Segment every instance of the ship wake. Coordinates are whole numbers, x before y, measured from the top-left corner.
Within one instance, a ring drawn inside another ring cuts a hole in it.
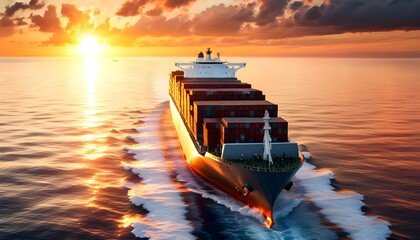
[[[334,174],[329,170],[319,169],[305,161],[304,164],[295,176],[295,177],[303,187],[304,191],[303,195],[320,208],[320,212],[330,221],[345,231],[353,239],[369,240],[376,239],[385,239],[390,236],[391,232],[389,228],[390,224],[385,221],[380,219],[376,216],[369,216],[365,215],[361,208],[365,205],[363,201],[363,195],[357,193],[352,191],[336,191],[330,182],[334,178]],[[302,152],[306,159],[311,159],[310,152]]]
[[[192,234],[193,228],[185,216],[187,212],[186,205],[183,201],[180,194],[180,190],[175,182],[171,178],[168,170],[169,166],[163,155],[162,148],[163,143],[161,142],[159,127],[162,114],[168,107],[158,106],[154,111],[145,118],[144,123],[141,127],[137,129],[139,136],[131,137],[140,144],[134,149],[127,149],[129,153],[133,154],[136,161],[130,164],[124,164],[125,169],[129,170],[138,175],[142,180],[139,184],[127,183],[123,185],[130,189],[128,194],[131,202],[146,209],[148,213],[134,221],[132,225],[133,229],[133,234],[137,237],[146,237],[152,239],[196,239]]]
[[[291,237],[295,239],[305,239],[308,235],[317,236],[323,239],[333,239],[338,238],[335,234],[323,228],[319,215],[311,211],[308,203],[313,203],[320,209],[320,213],[329,221],[339,227],[345,234],[354,239],[384,239],[390,236],[389,223],[374,216],[366,216],[361,209],[364,205],[362,195],[351,191],[336,191],[330,182],[335,177],[330,170],[317,169],[306,161],[294,178],[295,185],[290,192],[283,192],[278,198],[274,207],[273,216],[279,224],[273,229],[268,229],[264,226],[265,218],[258,210],[245,206],[229,196],[198,179],[188,168],[179,143],[169,115],[168,104],[164,103],[159,105],[151,114],[146,117],[143,126],[137,129],[139,136],[131,137],[140,144],[134,149],[127,149],[138,161],[129,164],[125,164],[125,168],[138,175],[142,180],[137,184],[125,184],[125,187],[130,188],[129,195],[131,202],[146,209],[148,213],[135,220],[133,224],[133,234],[137,237],[147,237],[153,239],[194,239],[193,231],[200,227],[200,223],[188,221],[186,217],[188,213],[188,207],[181,195],[182,191],[188,191],[197,194],[205,199],[209,199],[216,204],[206,205],[217,216],[217,220],[223,227],[220,232],[232,238],[240,238],[250,236],[255,239],[282,239]],[[310,159],[310,152],[303,152],[305,158]],[[162,124],[166,126],[162,135]]]
[[[287,230],[281,229],[269,229],[265,226],[266,220],[264,216],[259,210],[250,207],[239,202],[235,199],[207,183],[202,180],[191,171],[187,166],[188,165],[183,153],[174,128],[172,128],[173,134],[166,133],[166,135],[170,135],[173,137],[165,139],[165,146],[173,152],[171,154],[174,165],[177,181],[181,183],[190,192],[197,194],[203,198],[208,200],[216,204],[206,204],[206,208],[210,209],[217,217],[217,222],[223,226],[223,229],[218,229],[221,233],[226,234],[228,238],[239,239],[283,239],[287,238],[300,239],[305,239],[307,235],[301,228],[297,228],[289,225]],[[291,193],[286,195],[280,195],[276,203],[274,218],[284,218],[291,213],[295,208],[299,206],[302,201],[300,194]],[[171,116],[164,116],[165,121],[171,121]]]

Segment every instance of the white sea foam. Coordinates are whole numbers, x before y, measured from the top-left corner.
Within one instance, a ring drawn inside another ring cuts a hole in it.
[[[311,155],[309,152],[302,151],[302,154],[306,160],[310,160],[312,156]]]
[[[315,166],[305,162],[296,175],[296,179],[301,183],[305,190],[304,195],[312,201],[321,209],[321,213],[325,216],[332,222],[336,224],[345,231],[349,233],[351,238],[361,240],[368,240],[385,239],[390,236],[391,232],[389,228],[390,224],[386,221],[382,220],[375,216],[367,216],[362,212],[361,207],[365,205],[363,202],[363,196],[357,193],[350,191],[343,191],[337,192],[331,184],[331,179],[334,179],[334,174],[329,170],[315,169]],[[303,152],[305,158],[310,158],[311,155],[307,152]]]
[[[134,158],[138,160],[132,164],[124,164],[125,169],[130,170],[142,178],[142,184],[125,184],[124,186],[130,189],[128,194],[132,203],[138,206],[142,206],[150,212],[131,225],[133,226],[133,234],[137,237],[147,237],[151,239],[192,239],[196,238],[190,233],[194,230],[190,222],[186,220],[185,215],[187,211],[186,206],[181,197],[178,188],[171,179],[167,170],[168,165],[164,158],[162,151],[162,143],[159,136],[159,122],[162,112],[156,111],[147,116],[144,125],[138,129],[139,136],[133,138],[139,143],[139,147],[135,149],[129,149],[128,152],[134,154]]]

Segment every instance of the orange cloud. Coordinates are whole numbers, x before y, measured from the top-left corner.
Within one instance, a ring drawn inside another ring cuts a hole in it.
[[[57,15],[56,11],[56,7],[53,5],[49,5],[43,16],[38,15],[34,15],[30,16],[30,18],[33,24],[31,25],[34,27],[39,27],[39,31],[44,32],[56,32],[61,30],[60,20]]]
[[[238,33],[243,25],[245,23],[254,21],[254,9],[256,5],[253,3],[243,5],[234,5],[226,6],[222,4],[208,8],[201,13],[196,15],[192,21],[192,30],[194,34],[201,35],[208,35],[219,36],[234,35]]]
[[[139,9],[147,3],[147,0],[132,0],[130,1],[126,1],[116,13],[116,15],[121,16],[126,16],[124,17],[131,16],[135,16],[139,14],[141,14],[140,13]]]
[[[18,10],[24,10],[28,9],[35,10],[40,9],[46,4],[43,2],[38,1],[40,0],[31,0],[28,4],[21,2],[16,2],[12,5],[10,5],[6,6],[4,14],[8,17],[12,17]]]
[[[420,1],[392,0],[388,1],[376,0],[367,1],[353,0],[306,1],[294,0],[258,0],[241,3],[236,1],[231,1],[232,4],[222,4],[214,5],[193,0],[127,0],[119,6],[98,5],[94,7],[81,5],[80,1],[73,1],[74,4],[59,4],[55,1],[47,0],[32,0],[28,3],[16,2],[5,6],[4,10],[0,15],[0,44],[7,44],[12,41],[25,42],[23,36],[37,34],[37,44],[58,46],[78,44],[78,38],[85,33],[95,34],[101,41],[116,46],[133,47],[162,46],[199,46],[211,44],[221,46],[280,46],[291,39],[306,49],[318,49],[318,43],[325,35],[328,43],[343,46],[334,42],[334,36],[350,33],[377,32],[401,30],[411,31],[420,29],[420,16],[417,11],[420,7]],[[301,41],[301,39],[316,39],[312,41]],[[195,7],[204,4],[208,4],[200,8]],[[45,3],[49,4],[44,11]],[[351,35],[355,38],[360,35]]]

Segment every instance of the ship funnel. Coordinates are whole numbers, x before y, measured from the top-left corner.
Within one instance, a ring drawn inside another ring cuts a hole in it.
[[[264,123],[264,128],[263,126],[264,132],[264,148],[263,159],[269,162],[269,164],[273,164],[273,162],[271,154],[271,137],[269,131],[271,128],[269,124],[269,120],[271,119],[267,110],[265,112],[265,116],[263,117]]]

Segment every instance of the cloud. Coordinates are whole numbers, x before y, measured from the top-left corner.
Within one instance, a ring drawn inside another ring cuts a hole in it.
[[[283,15],[285,11],[288,4],[289,0],[261,0],[260,3],[259,13],[258,13],[256,21],[257,25],[262,26],[275,22],[277,18],[278,17]]]
[[[61,12],[62,16],[67,17],[69,21],[68,22],[66,28],[66,29],[77,28],[78,28],[78,30],[82,31],[89,28],[90,27],[89,22],[91,17],[90,16],[86,11],[86,13],[78,9],[75,5],[69,4],[62,4]]]
[[[302,7],[304,4],[303,2],[299,1],[295,1],[289,5],[289,9],[292,9],[290,10],[295,11]]]
[[[323,1],[322,5],[311,1],[263,0],[258,3],[231,5],[220,4],[212,6],[193,16],[185,15],[181,17],[168,18],[164,16],[154,17],[141,16],[135,25],[126,29],[128,34],[132,37],[141,38],[145,36],[161,37],[165,36],[192,37],[212,36],[219,39],[228,37],[230,41],[234,38],[238,39],[238,44],[251,43],[259,39],[273,41],[278,39],[337,34],[349,32],[363,32],[399,30],[409,30],[420,29],[419,1],[401,0],[390,0],[386,1],[378,0],[365,1],[359,0],[335,0]],[[227,41],[220,41],[221,45]]]
[[[82,33],[94,33],[103,38],[111,44],[127,46],[132,44],[147,43],[152,44],[153,39],[159,39],[158,43],[168,44],[171,40],[173,44],[183,44],[187,40],[192,44],[211,39],[222,45],[245,44],[256,42],[279,43],[279,39],[336,34],[351,32],[370,32],[400,30],[413,30],[420,29],[420,0],[319,0],[315,1],[307,0],[261,0],[243,3],[233,0],[234,5],[222,4],[212,5],[198,13],[184,7],[191,5],[196,0],[125,0],[116,13],[106,16],[106,20],[101,20],[108,11],[101,12],[99,8],[83,8],[78,5],[68,4],[61,4],[61,12],[56,13],[60,6],[48,5],[44,13],[37,13],[46,4],[41,0],[22,1],[5,6],[4,13],[0,13],[0,37],[9,36],[17,32],[25,32],[27,23],[41,32],[51,33],[47,44],[75,44]],[[35,13],[16,17],[17,11],[31,11],[39,10]],[[118,16],[131,17],[124,26],[124,19]],[[201,41],[191,41],[195,38]]]
[[[225,6],[224,4],[220,4],[216,6],[209,7],[202,12],[196,15],[193,20],[192,30],[195,34],[202,35],[228,35],[237,34],[241,29],[244,23],[250,22],[254,21],[254,10],[255,4],[253,3],[243,5],[235,5]]]
[[[6,37],[11,35],[15,33],[16,29],[16,26],[12,19],[11,19],[5,15],[0,18],[0,37]]]
[[[25,22],[24,17],[19,17],[21,18],[14,18],[13,21],[14,22],[16,26],[22,26],[27,25],[27,22]]]
[[[187,6],[194,2],[196,0],[166,0],[164,3],[164,7],[168,8],[169,9],[173,9],[185,6]]]
[[[152,17],[143,16],[139,18],[137,22],[132,26],[126,29],[125,32],[132,36],[140,37],[141,36],[183,36],[190,35],[189,28],[191,21],[189,20],[187,15],[179,15],[169,19],[164,16]]]
[[[9,17],[13,16],[18,10],[23,10],[30,9],[34,10],[41,9],[43,6],[44,8],[45,3],[38,0],[31,0],[28,4],[21,2],[16,2],[12,5],[9,5],[5,7],[5,15]]]
[[[38,0],[30,0],[29,5],[30,9],[41,9],[44,5],[45,7],[45,4],[42,0],[41,2]]]
[[[92,32],[94,28],[94,24],[90,23],[91,17],[90,12],[94,15],[99,13],[97,9],[88,9],[84,11],[79,10],[75,5],[71,4],[62,4],[61,11],[61,16],[68,19],[66,26],[63,29],[60,25],[60,20],[57,21],[56,16],[54,16],[55,10],[54,6],[50,7],[50,5],[42,18],[42,21],[40,17],[36,17],[35,21],[37,21],[36,25],[40,27],[40,32],[42,25],[44,31],[53,33],[48,41],[45,42],[45,44],[61,45],[70,44],[77,44],[80,36],[86,32]]]
[[[387,1],[381,0],[372,0],[368,1],[356,0],[330,0],[329,3],[325,3],[318,6],[306,6],[301,8],[295,15],[295,21],[297,25],[316,27],[333,27],[337,33],[348,32],[381,31],[403,29],[401,30],[420,29],[420,1],[406,0],[391,0]]]
[[[143,6],[147,3],[147,0],[128,0],[130,1],[126,1],[116,13],[116,15],[121,16],[127,17],[128,16],[135,16],[140,14],[139,8]]]
[[[61,27],[60,20],[57,15],[56,11],[56,7],[53,5],[49,5],[43,16],[38,15],[34,15],[30,16],[30,18],[32,22],[32,26],[35,27],[39,27],[39,31],[44,32],[57,32],[61,30]]]
[[[132,16],[142,15],[142,8],[148,5],[153,7],[147,11],[146,11],[145,15],[152,16],[157,16],[161,15],[164,9],[168,11],[178,8],[187,6],[196,1],[194,0],[126,0],[120,8],[116,13],[117,16],[121,16],[125,17]]]
[[[133,35],[126,32],[128,30],[124,29],[112,28],[110,24],[110,19],[108,18],[102,23],[96,27],[93,31],[94,34],[102,37],[102,42],[104,42],[111,45],[124,46],[132,46],[136,40],[136,36],[133,36]]]
[[[154,8],[147,11],[146,14],[148,16],[159,16],[161,15],[163,11],[162,8],[161,8],[157,6],[157,7]]]

